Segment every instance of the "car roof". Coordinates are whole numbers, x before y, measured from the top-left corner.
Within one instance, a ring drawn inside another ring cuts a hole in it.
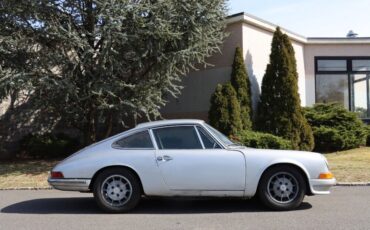
[[[198,124],[200,125],[204,123],[204,121],[203,120],[193,119],[171,119],[167,120],[163,120],[148,122],[142,123],[137,125],[134,129],[151,128],[155,127],[172,125],[189,124]]]

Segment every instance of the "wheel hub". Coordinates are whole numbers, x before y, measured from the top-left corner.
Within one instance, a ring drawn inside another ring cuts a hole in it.
[[[287,189],[288,188],[284,185],[281,185],[280,188],[281,191],[286,191]]]

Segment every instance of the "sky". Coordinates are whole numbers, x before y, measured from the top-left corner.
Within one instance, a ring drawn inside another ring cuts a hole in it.
[[[244,12],[253,15],[304,36],[307,37],[345,37],[349,30],[353,30],[360,37],[370,37],[370,0],[228,0],[229,14]]]

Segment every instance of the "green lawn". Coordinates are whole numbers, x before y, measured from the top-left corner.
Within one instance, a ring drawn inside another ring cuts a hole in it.
[[[370,147],[365,147],[344,151],[327,154],[325,154],[329,162],[330,169],[336,178],[338,182],[370,182]]]
[[[53,160],[46,161],[44,160],[33,160],[29,161],[5,162],[0,162],[0,188],[9,188],[32,187],[49,187],[47,181],[48,173],[51,169],[59,161]]]
[[[41,160],[34,160],[30,161],[8,162],[0,162],[0,188],[41,187],[49,187],[46,180],[47,180],[48,173],[53,166],[59,161],[55,160],[49,161]],[[338,182],[370,182],[370,147],[356,149],[327,154],[325,154],[329,162],[330,169],[334,174]]]

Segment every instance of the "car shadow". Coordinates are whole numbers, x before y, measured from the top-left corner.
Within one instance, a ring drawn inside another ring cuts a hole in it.
[[[180,198],[144,198],[135,209],[127,214],[183,214],[206,213],[222,213],[245,212],[268,212],[272,210],[267,209],[255,199],[250,200],[232,199],[202,199]],[[79,197],[77,198],[50,198],[29,200],[9,205],[1,210],[2,213],[33,214],[101,214],[103,213],[96,205],[92,197]],[[304,210],[312,208],[312,205],[304,201],[301,206],[297,210]]]

